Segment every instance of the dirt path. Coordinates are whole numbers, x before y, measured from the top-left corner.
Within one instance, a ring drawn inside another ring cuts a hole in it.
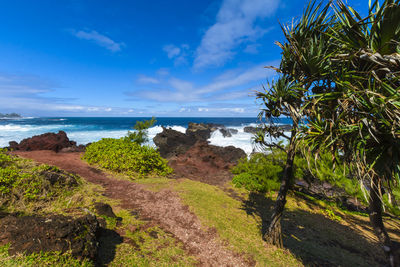
[[[32,151],[30,152],[14,152],[19,156],[32,159],[38,162],[56,166],[66,171],[79,175],[89,182],[98,184],[104,187],[106,196],[111,198],[120,200],[122,204],[121,207],[130,210],[135,210],[140,212],[140,216],[151,220],[183,242],[184,245],[190,254],[198,258],[199,262],[202,266],[248,266],[251,265],[240,256],[225,248],[215,232],[211,230],[205,231],[198,218],[191,212],[187,206],[183,205],[178,195],[170,190],[165,189],[158,192],[147,191],[143,186],[129,181],[114,179],[106,174],[96,169],[91,167],[80,159],[80,153],[56,153],[52,151]]]

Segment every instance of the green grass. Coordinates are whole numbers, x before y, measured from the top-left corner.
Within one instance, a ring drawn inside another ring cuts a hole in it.
[[[185,180],[180,183],[176,183],[175,188],[183,200],[200,219],[205,226],[214,227],[222,239],[227,241],[230,249],[256,261],[258,266],[296,266],[303,265],[291,253],[285,250],[281,250],[271,246],[267,246],[261,238],[260,231],[258,226],[260,222],[256,217],[250,216],[242,209],[242,203],[232,198],[217,187],[190,180]]]
[[[70,267],[78,267],[94,266],[94,264],[88,260],[78,260],[74,258],[69,255],[61,255],[58,253],[36,253],[29,255],[25,255],[21,254],[9,256],[8,251],[9,245],[5,245],[0,247],[0,266],[5,267],[26,266],[30,266],[34,267],[39,266],[43,266]]]

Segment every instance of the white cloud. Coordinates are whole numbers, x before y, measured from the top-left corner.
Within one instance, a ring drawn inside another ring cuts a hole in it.
[[[203,112],[220,113],[245,113],[246,111],[246,109],[244,108],[237,108],[239,107],[234,108],[230,108],[212,107],[213,108],[207,107],[208,108],[202,107],[197,108],[198,112]]]
[[[60,86],[53,83],[40,77],[29,75],[9,75],[0,73],[0,108],[2,112],[14,112],[21,113],[25,115],[53,116],[60,115],[65,116],[65,114],[94,114],[98,115],[108,113],[106,115],[113,114],[117,115],[122,114],[128,110],[127,108],[116,108],[97,106],[90,106],[73,104],[75,99],[71,98],[64,98],[48,97],[45,93],[53,92],[60,88]]]
[[[194,82],[175,78],[160,81],[160,86],[152,86],[151,88],[141,89],[137,91],[128,93],[128,95],[142,98],[159,102],[168,102],[172,103],[193,102],[227,100],[242,99],[248,97],[254,89],[261,87],[261,84],[265,82],[267,78],[272,76],[276,73],[272,70],[266,69],[265,66],[274,65],[278,65],[279,61],[274,61],[252,67],[246,70],[238,69],[229,70],[218,76],[211,83],[201,86],[196,86]]]
[[[199,46],[196,51],[196,56],[194,62],[194,68],[201,68],[209,66],[218,66],[222,65],[233,57],[235,53],[234,49],[241,44],[250,41],[254,41],[267,32],[267,30],[261,28],[256,25],[256,20],[265,18],[274,14],[278,7],[279,0],[224,0],[217,15],[216,23],[209,28],[205,33]]]
[[[165,45],[163,48],[163,49],[167,54],[168,58],[172,59],[173,58],[177,56],[181,53],[181,49],[178,47],[174,45],[170,44],[171,45]]]
[[[122,43],[119,43],[104,35],[99,33],[98,32],[93,30],[89,31],[80,30],[78,31],[72,30],[71,33],[76,37],[80,39],[91,41],[102,47],[103,47],[113,52],[117,52],[120,51],[125,44],[121,42]]]
[[[260,44],[249,44],[249,46],[248,44],[244,50],[242,50],[246,53],[251,54],[256,54],[258,53],[258,49],[260,46]]]
[[[166,68],[161,68],[157,71],[157,75],[162,76],[168,76],[169,74],[169,70]]]
[[[182,65],[187,63],[187,59],[186,59],[188,55],[189,45],[185,44],[183,44],[179,47],[175,45],[171,44],[163,46],[163,50],[167,53],[168,58],[169,58],[174,60],[174,64],[175,66]]]
[[[159,82],[159,80],[155,78],[150,77],[145,75],[140,75],[138,79],[137,78],[137,82],[145,84],[158,84]]]

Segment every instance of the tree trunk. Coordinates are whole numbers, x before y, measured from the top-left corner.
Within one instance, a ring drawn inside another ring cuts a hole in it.
[[[275,203],[274,211],[271,218],[271,221],[266,233],[264,234],[263,239],[270,244],[274,245],[280,248],[283,248],[282,234],[281,225],[281,219],[285,204],[286,204],[286,197],[287,193],[290,188],[290,181],[293,175],[293,166],[295,154],[296,147],[295,140],[294,141],[296,132],[293,129],[291,136],[289,146],[287,153],[287,160],[285,166],[277,199]]]
[[[378,178],[374,177],[372,181],[371,186],[369,200],[369,219],[375,233],[383,247],[384,250],[389,260],[390,266],[394,267],[396,266],[400,266],[400,251],[397,242],[392,242],[387,232],[383,223],[382,216],[382,197],[379,190],[380,186],[380,182]]]

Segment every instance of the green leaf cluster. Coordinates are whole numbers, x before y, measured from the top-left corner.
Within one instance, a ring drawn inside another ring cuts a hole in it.
[[[127,138],[124,137],[119,139],[105,138],[88,146],[83,157],[89,164],[93,164],[103,168],[109,170],[125,174],[131,176],[143,176],[153,174],[164,176],[172,173],[172,169],[167,165],[167,161],[161,157],[157,150],[148,146],[142,146],[136,142],[132,142]]]

